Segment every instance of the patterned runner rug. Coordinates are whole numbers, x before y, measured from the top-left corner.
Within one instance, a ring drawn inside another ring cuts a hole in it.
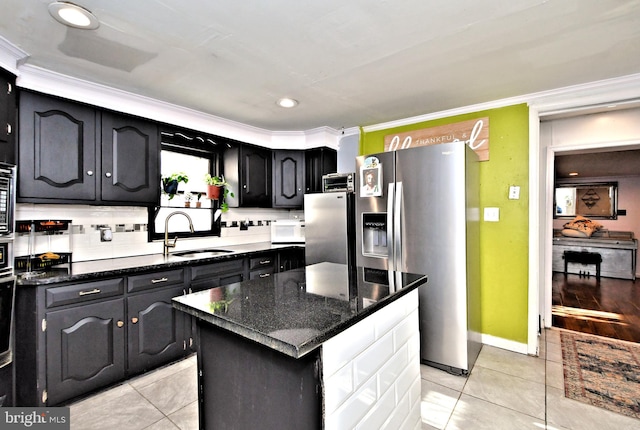
[[[565,397],[579,401],[632,417],[640,419],[640,344],[634,343],[574,332],[561,331],[561,338],[564,375]]]

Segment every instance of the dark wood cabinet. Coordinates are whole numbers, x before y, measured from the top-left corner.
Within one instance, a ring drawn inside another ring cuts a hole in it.
[[[277,252],[267,252],[254,257],[249,258],[249,280],[260,278],[270,277],[274,273],[276,272],[276,268]]]
[[[288,150],[273,150],[273,208],[298,208],[303,206],[305,188],[304,184],[305,178],[305,156],[304,151]]]
[[[13,362],[0,368],[0,408],[5,407],[13,407],[13,385],[14,381],[13,368]]]
[[[101,153],[102,163],[101,196],[102,201],[130,202],[135,203],[153,203],[159,201],[160,186],[159,160],[160,152],[158,130],[157,125],[152,122],[107,112],[102,114],[102,132]]]
[[[233,145],[225,151],[223,157],[225,178],[230,184],[230,188],[236,197],[228,197],[226,201],[230,207],[272,207],[272,161],[271,150],[261,147],[245,144]]]
[[[15,77],[14,75],[0,68],[0,161],[11,164],[15,164],[15,144],[16,104]]]
[[[90,203],[153,204],[159,202],[159,138],[157,125],[152,122],[108,112],[102,112],[89,106],[29,92],[22,92],[20,98],[20,117],[18,199],[25,202],[58,203]]]
[[[54,405],[79,395],[123,379],[125,375],[125,348],[124,300],[120,298],[73,308],[47,312],[46,317],[46,392],[43,397],[43,403]]]
[[[281,272],[294,269],[300,268],[305,266],[305,252],[303,246],[298,248],[292,248],[280,251],[278,255],[278,271]]]
[[[323,147],[319,148],[310,149],[305,152],[305,193],[317,193],[322,192],[322,177],[324,174],[335,173],[337,170],[337,151],[330,148]]]
[[[184,355],[187,345],[187,335],[185,321],[187,315],[173,308],[171,298],[182,295],[186,292],[184,285],[176,287],[166,288],[160,290],[134,296],[127,298],[128,336],[128,346],[127,350],[128,370],[130,375],[147,371],[160,365],[179,358]]]

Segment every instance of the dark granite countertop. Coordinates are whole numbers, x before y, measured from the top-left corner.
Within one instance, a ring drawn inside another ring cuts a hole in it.
[[[275,274],[271,277],[246,281],[173,298],[174,307],[198,318],[201,322],[205,322],[229,331],[295,358],[301,357],[320,346],[324,342],[426,282],[428,276],[358,267],[350,269],[345,265],[325,262]]]
[[[123,276],[142,272],[188,266],[194,264],[210,263],[247,256],[253,253],[274,250],[280,250],[296,246],[294,245],[278,245],[267,242],[260,242],[238,245],[220,246],[214,248],[227,250],[231,252],[215,256],[189,257],[189,258],[172,255],[165,257],[162,253],[127,257],[76,262],[72,263],[69,269],[48,272],[34,278],[23,278],[18,275],[17,286],[32,286],[45,285],[64,282],[90,280],[115,276]]]

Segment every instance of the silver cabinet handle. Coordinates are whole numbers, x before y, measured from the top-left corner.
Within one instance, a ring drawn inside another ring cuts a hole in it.
[[[105,175],[105,177],[109,178],[113,175],[109,172],[106,172]]]
[[[79,296],[84,296],[88,295],[97,294],[101,292],[101,290],[97,288],[92,289],[94,290],[85,291],[81,291],[77,294],[79,294]]]
[[[263,265],[270,264],[271,262],[271,260],[261,260],[259,264]]]
[[[164,277],[163,278],[157,279],[152,279],[151,282],[153,284],[164,282],[167,282],[168,280],[168,278]]]
[[[89,176],[93,176],[94,172],[90,170],[88,172],[87,170],[87,175]]]
[[[268,273],[264,273],[266,274],[260,274],[259,277],[261,278],[265,278],[270,276],[270,274]]]
[[[12,127],[10,123],[7,123],[7,134],[12,134]]]

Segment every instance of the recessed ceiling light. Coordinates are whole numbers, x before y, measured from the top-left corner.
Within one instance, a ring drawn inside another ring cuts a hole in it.
[[[294,99],[290,98],[281,98],[275,103],[279,106],[285,108],[292,108],[298,105],[298,101]]]
[[[95,29],[99,27],[99,20],[89,11],[82,7],[72,3],[60,1],[57,1],[49,4],[48,9],[51,16],[59,22],[70,27],[82,29]]]

